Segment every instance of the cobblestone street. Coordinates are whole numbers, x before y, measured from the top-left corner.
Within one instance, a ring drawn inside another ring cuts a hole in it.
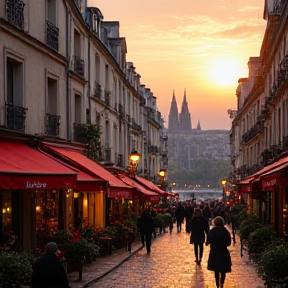
[[[151,254],[147,255],[145,248],[141,249],[120,266],[109,274],[96,282],[90,284],[88,287],[101,288],[123,287],[128,288],[136,287],[143,288],[174,288],[185,287],[208,288],[215,288],[214,272],[207,270],[207,263],[210,246],[204,248],[204,253],[201,265],[196,265],[193,250],[193,245],[189,245],[189,235],[184,232],[182,228],[182,233],[176,233],[175,226],[172,234],[166,233],[159,236],[153,241]],[[240,258],[240,247],[239,238],[237,243],[229,247],[232,259],[232,273],[227,273],[226,281],[223,288],[265,288],[264,283],[258,276],[255,267],[249,260],[247,256]]]

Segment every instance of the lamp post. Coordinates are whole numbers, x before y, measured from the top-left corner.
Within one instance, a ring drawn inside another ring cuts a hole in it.
[[[135,149],[134,151],[132,151],[129,155],[129,169],[132,177],[133,175],[133,178],[136,174],[137,167],[139,160],[140,162],[141,156]]]
[[[223,191],[222,196],[223,200],[225,200],[225,187],[227,180],[225,179],[224,178],[221,182],[221,183],[223,187]]]
[[[167,172],[166,169],[162,169],[159,171],[160,181],[160,187],[163,191],[163,186],[165,185],[163,185],[165,180],[166,172]]]

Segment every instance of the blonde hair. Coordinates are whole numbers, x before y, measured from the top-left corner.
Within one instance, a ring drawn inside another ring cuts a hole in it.
[[[202,215],[202,210],[199,208],[195,208],[194,211],[194,216],[202,216],[203,214]]]
[[[224,219],[220,216],[218,216],[214,218],[213,221],[212,220],[214,226],[224,226]]]

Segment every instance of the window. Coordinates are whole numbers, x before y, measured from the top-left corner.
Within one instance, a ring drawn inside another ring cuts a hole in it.
[[[6,80],[6,104],[5,102],[6,110],[6,127],[9,129],[24,132],[25,130],[25,126],[26,112],[27,108],[23,108],[24,98],[23,92],[24,90],[23,85],[24,81],[23,68],[23,60],[18,57],[13,55],[8,52],[7,54],[6,67],[6,74],[5,72],[6,77],[5,82]]]
[[[57,27],[57,11],[56,0],[47,0],[47,13],[46,20],[47,18],[46,25],[46,41],[47,45],[48,45],[57,51],[58,51],[58,42],[59,30]]]
[[[75,94],[75,123],[80,124],[81,124],[81,105],[82,107],[81,102],[81,95],[77,94]]]

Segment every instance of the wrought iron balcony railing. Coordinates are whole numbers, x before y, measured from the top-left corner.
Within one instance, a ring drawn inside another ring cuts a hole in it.
[[[255,125],[250,128],[242,137],[242,141],[245,143],[247,143],[254,138],[257,134],[261,133],[264,129],[264,122],[260,121],[258,121]]]
[[[122,104],[118,104],[118,111],[120,116],[123,117],[124,117],[125,113],[124,112],[124,108]]]
[[[78,56],[74,56],[74,72],[75,72],[81,76],[84,77],[84,60],[81,60]]]
[[[123,159],[123,155],[122,154],[118,154],[118,159],[117,166],[122,167],[123,167],[124,164]]]
[[[16,26],[22,30],[24,29],[24,8],[25,4],[23,0],[6,0],[6,10],[7,20],[12,24]]]
[[[26,111],[29,109],[27,108],[19,107],[15,105],[5,102],[6,112],[6,127],[9,129],[17,131],[25,132],[25,127]]]
[[[105,91],[105,104],[108,106],[112,105],[111,104],[111,92],[109,91]]]
[[[59,30],[55,25],[48,21],[46,21],[46,41],[47,45],[51,47],[57,51],[58,51],[58,45]]]
[[[100,84],[96,81],[95,80],[94,97],[100,99],[101,99],[102,90],[101,85],[102,84]]]
[[[46,133],[47,135],[59,137],[59,132],[60,120],[61,116],[54,115],[48,114],[46,116]]]
[[[158,153],[158,147],[154,145],[150,145],[149,147],[148,145],[148,153],[150,153],[154,154]]]
[[[111,148],[105,148],[105,152],[104,159],[105,162],[111,162]]]
[[[73,138],[75,142],[83,143],[87,143],[87,138],[85,137],[83,137],[83,129],[84,129],[82,124],[80,124],[74,123],[73,126],[73,131],[74,133]]]

